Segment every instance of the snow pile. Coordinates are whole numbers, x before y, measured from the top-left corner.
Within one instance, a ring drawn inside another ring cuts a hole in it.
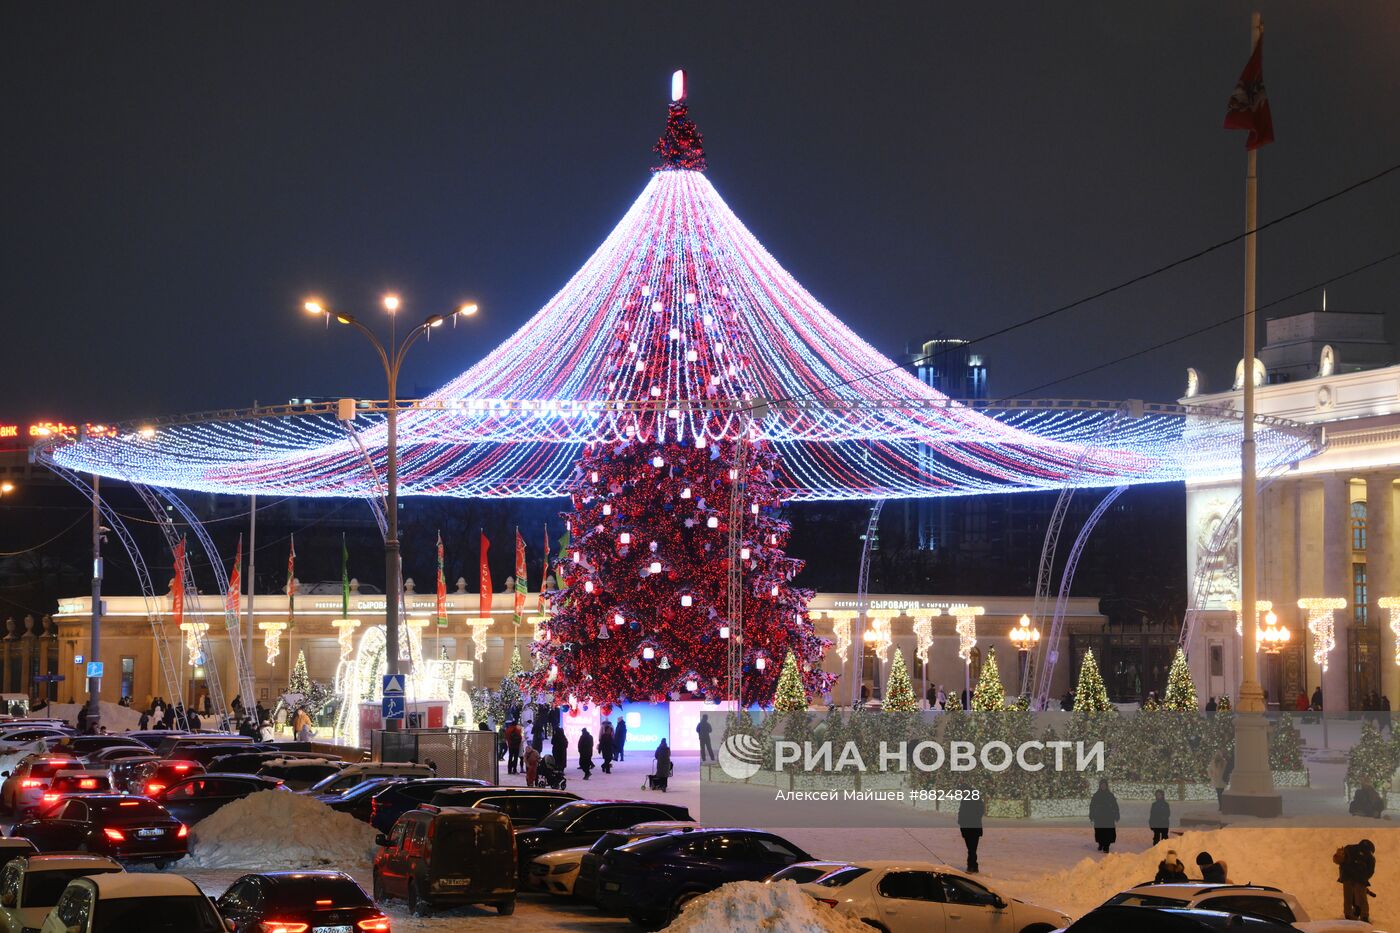
[[[733,882],[694,899],[685,905],[681,914],[666,930],[670,933],[732,933],[737,930],[765,933],[870,933],[870,928],[811,898],[789,880],[775,883]]]
[[[108,701],[100,701],[101,725],[107,728],[110,733],[118,733],[136,730],[139,725],[141,711]],[[29,714],[30,718],[55,718],[62,719],[73,725],[77,724],[78,714],[84,704],[49,703],[44,707]]]
[[[1371,901],[1371,919],[1380,929],[1400,928],[1400,897],[1387,881],[1400,866],[1400,835],[1390,821],[1371,821],[1348,828],[1228,828],[1212,831],[1189,831],[1140,853],[1115,853],[1103,858],[1085,858],[1070,869],[1048,875],[1028,885],[1012,885],[1020,896],[1057,907],[1078,917],[1115,894],[1154,879],[1158,864],[1169,849],[1176,851],[1192,880],[1200,877],[1194,858],[1203,851],[1226,863],[1230,882],[1270,885],[1296,896],[1314,920],[1342,917],[1342,894],[1332,856],[1338,847],[1368,838],[1376,845],[1377,870],[1371,887],[1379,896]]]
[[[294,869],[329,865],[352,871],[373,860],[376,830],[347,813],[337,812],[312,797],[284,791],[262,791],[226,805],[190,829],[189,855],[178,864],[185,868],[244,868],[252,870]]]

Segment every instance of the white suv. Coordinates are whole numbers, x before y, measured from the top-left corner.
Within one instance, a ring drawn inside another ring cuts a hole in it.
[[[38,929],[71,880],[88,875],[124,872],[123,865],[106,856],[75,855],[36,855],[12,860],[0,875],[0,930],[4,933],[21,933]]]
[[[340,793],[368,779],[379,777],[402,778],[433,777],[436,772],[426,765],[402,762],[362,762],[349,765],[333,775],[327,777],[300,793],[312,795],[327,795]]]
[[[74,879],[69,883],[44,921],[40,933],[126,933],[131,930],[146,933],[226,933],[226,927],[212,901],[188,878],[172,874],[125,873],[121,872]]]
[[[1195,908],[1274,919],[1309,933],[1369,933],[1375,929],[1367,922],[1348,920],[1312,920],[1295,896],[1273,887],[1249,884],[1215,884],[1199,882],[1161,884],[1145,883],[1110,898],[1103,906]]]
[[[946,929],[967,933],[1044,933],[1069,924],[1071,918],[1064,913],[1006,896],[948,865],[916,861],[876,860],[839,863],[797,863],[776,874],[770,881],[781,881],[790,871],[796,878],[805,865],[827,869],[821,876],[799,885],[800,889],[822,903],[855,920],[887,933],[940,933]]]

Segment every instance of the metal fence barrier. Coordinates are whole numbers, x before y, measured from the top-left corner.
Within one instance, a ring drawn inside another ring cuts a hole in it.
[[[383,762],[411,762],[434,765],[436,776],[474,778],[498,784],[500,763],[496,753],[496,734],[489,731],[472,731],[444,728],[440,729],[418,729],[398,731],[373,730],[371,734],[371,759]]]

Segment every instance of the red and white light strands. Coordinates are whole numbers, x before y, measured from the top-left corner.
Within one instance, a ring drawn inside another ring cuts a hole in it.
[[[1298,600],[1298,607],[1308,612],[1307,627],[1313,638],[1312,659],[1324,673],[1328,669],[1330,652],[1335,648],[1335,612],[1348,606],[1347,599],[1338,597],[1306,597]]]

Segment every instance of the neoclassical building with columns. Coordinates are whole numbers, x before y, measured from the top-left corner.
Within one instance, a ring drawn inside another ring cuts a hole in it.
[[[1400,576],[1397,572],[1396,480],[1400,478],[1400,367],[1384,338],[1382,314],[1312,311],[1270,320],[1254,372],[1257,412],[1320,427],[1327,445],[1320,454],[1280,472],[1261,476],[1257,532],[1259,569],[1258,593],[1290,633],[1289,644],[1276,654],[1261,654],[1260,678],[1272,705],[1292,706],[1297,695],[1321,687],[1329,711],[1361,709],[1373,692],[1400,702],[1400,657],[1396,653],[1397,630],[1381,600],[1400,595]],[[1236,697],[1241,677],[1241,646],[1232,605],[1238,596],[1237,533],[1217,533],[1238,495],[1238,484],[1187,484],[1186,522],[1188,594],[1198,593],[1200,610],[1188,646],[1193,674],[1202,695]],[[1325,672],[1315,658],[1315,636],[1308,631],[1309,614],[1298,602],[1323,597],[1346,604],[1333,612],[1335,645],[1327,655]],[[1206,392],[1200,374],[1190,370],[1185,405],[1239,409],[1243,367],[1237,367],[1235,385],[1227,392]]]

